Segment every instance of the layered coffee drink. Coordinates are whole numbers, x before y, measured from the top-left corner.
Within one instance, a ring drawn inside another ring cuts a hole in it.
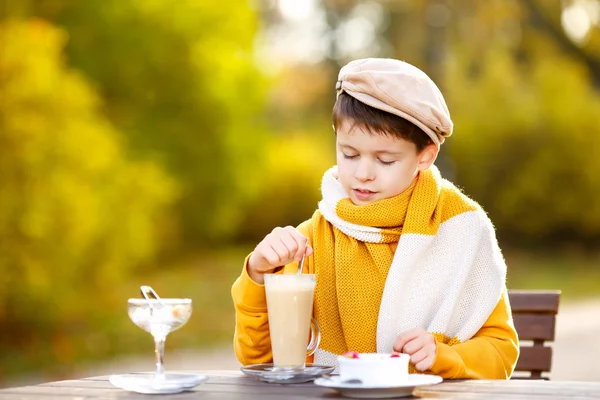
[[[270,334],[274,365],[278,368],[304,368],[306,356],[313,353],[315,349],[307,349],[311,327],[311,318],[313,307],[314,291],[316,282],[314,274],[266,274],[265,283]],[[317,328],[312,331],[313,341],[318,343],[320,335],[317,325],[313,324]]]

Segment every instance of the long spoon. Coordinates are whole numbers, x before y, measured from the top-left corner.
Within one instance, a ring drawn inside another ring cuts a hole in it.
[[[163,306],[163,303],[158,295],[151,286],[143,285],[140,288],[141,293],[144,298],[148,301],[148,305],[150,309],[150,314],[153,315],[154,311],[154,307],[151,300],[156,300],[161,307]]]
[[[307,236],[306,239],[305,250],[299,263],[299,266],[297,271],[297,275],[301,275],[302,273],[304,261],[309,240]]]
[[[144,285],[139,288],[143,297],[147,300],[155,299],[160,301],[160,298],[153,288],[149,286]]]

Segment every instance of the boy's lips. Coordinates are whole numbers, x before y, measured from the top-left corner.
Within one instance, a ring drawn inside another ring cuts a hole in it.
[[[360,200],[367,200],[374,196],[377,192],[369,191],[371,190],[361,189],[352,189],[353,192],[356,198]]]

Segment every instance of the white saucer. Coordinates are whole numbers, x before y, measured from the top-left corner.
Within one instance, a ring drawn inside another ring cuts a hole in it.
[[[145,372],[143,373],[132,373],[110,376],[109,381],[116,387],[129,391],[145,394],[169,394],[178,393],[192,388],[207,381],[208,377],[204,375],[172,373],[166,373],[164,379],[158,380],[154,379],[154,373]]]
[[[247,375],[257,377],[262,381],[269,383],[274,383],[285,384],[309,382],[325,374],[330,373],[334,370],[334,366],[330,366],[307,363],[304,368],[294,369],[291,370],[287,369],[284,370],[275,368],[271,362],[266,364],[258,364],[241,367],[241,371]]]
[[[430,385],[440,383],[443,379],[437,375],[415,374],[409,374],[408,379],[399,382],[393,385],[379,386],[368,386],[361,383],[346,383],[341,381],[340,376],[334,376],[319,378],[314,381],[315,385],[334,389],[341,393],[342,396],[354,398],[389,398],[410,396],[415,387]]]

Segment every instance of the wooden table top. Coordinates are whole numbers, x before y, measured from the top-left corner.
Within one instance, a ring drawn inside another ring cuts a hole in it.
[[[189,391],[168,395],[144,395],[125,391],[112,386],[108,380],[108,376],[52,382],[31,386],[7,388],[0,390],[0,400],[95,399],[141,399],[146,398],[161,399],[216,399],[293,399],[330,399],[343,398],[338,392],[332,389],[317,386],[312,383],[284,385],[265,383],[236,371],[177,371],[190,372],[208,375],[210,379],[205,383],[197,386]],[[412,398],[431,399],[449,398],[462,399],[507,399],[511,400],[540,399],[600,399],[600,382],[546,381],[509,380],[511,381],[472,380],[468,381],[445,381],[439,384],[415,389]]]

